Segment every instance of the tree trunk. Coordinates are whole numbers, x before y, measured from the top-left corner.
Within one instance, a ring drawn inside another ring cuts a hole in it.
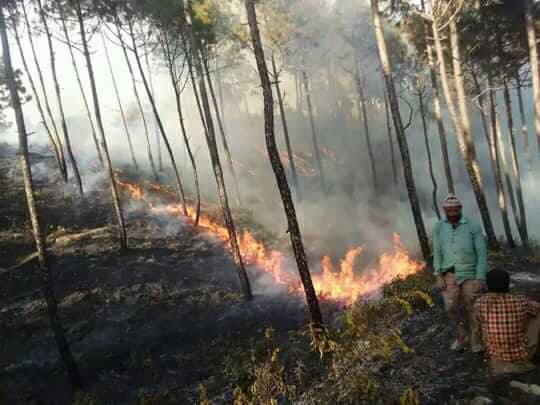
[[[196,203],[195,226],[198,226],[199,222],[201,207],[200,186],[196,161],[190,143],[185,126],[182,106],[181,101],[181,92],[178,86],[178,78],[175,72],[174,58],[171,52],[167,36],[167,34],[164,34],[164,38],[162,43],[165,56],[175,96],[178,117],[184,142],[189,159],[193,170],[196,195]]]
[[[269,156],[280,192],[288,223],[288,229],[298,268],[304,288],[312,322],[316,325],[322,325],[323,321],[316,293],[312,281],[297,219],[294,204],[283,166],[276,143],[274,131],[274,122],[273,99],[271,84],[267,68],[256,17],[255,5],[253,0],[245,0],[249,26],[262,87],[264,100],[265,132],[266,143]]]
[[[49,137],[50,148],[53,153],[60,172],[61,177],[63,178],[64,172],[61,155],[59,148],[48,124],[46,118],[37,89],[29,68],[23,49],[19,33],[17,27],[16,18],[12,11],[11,15],[12,25],[14,35],[21,59],[26,75],[31,87],[38,111],[42,120],[42,123],[47,133],[48,139]]]
[[[210,94],[215,113],[215,115],[218,125],[220,131],[222,144],[225,154],[227,165],[230,172],[233,178],[233,183],[235,188],[237,200],[238,205],[241,205],[241,201],[237,178],[234,168],[230,150],[221,115],[219,109],[208,65],[208,57],[202,56],[203,67],[204,67],[207,80],[208,87]]]
[[[529,52],[529,59],[531,71],[532,82],[534,101],[536,135],[540,153],[540,81],[538,61],[537,41],[532,10],[534,5],[534,0],[525,0],[525,15]]]
[[[314,150],[315,163],[316,163],[318,169],[321,189],[325,196],[327,191],[324,172],[321,158],[320,153],[317,134],[314,121],[313,109],[309,82],[307,73],[304,69],[301,73],[302,75],[302,80],[305,93],[309,116]]]
[[[147,147],[147,154],[151,169],[156,182],[159,182],[159,177],[153,157],[148,126],[144,110],[137,87],[135,76],[133,69],[120,28],[121,24],[117,15],[115,15],[114,20],[116,28],[117,36],[118,37],[130,75],[132,83],[133,91],[141,117],[143,125]]]
[[[506,157],[506,148],[504,142],[502,138],[502,132],[498,115],[496,115],[496,139],[500,153],[501,169],[502,174],[504,174],[504,178],[506,183],[507,195],[510,201],[510,204],[516,225],[519,232],[520,222],[519,215],[514,195],[514,190],[512,182],[508,168]]]
[[[448,82],[445,59],[439,34],[437,24],[433,22],[433,31],[437,56],[438,57],[442,88],[447,102],[447,106],[450,114],[459,145],[460,151],[464,160],[465,166],[473,189],[483,222],[484,228],[486,232],[488,244],[491,249],[498,249],[499,245],[494,231],[485,196],[473,141],[472,140],[469,120],[468,115],[459,48],[457,40],[457,29],[454,19],[450,25],[452,48],[452,57],[461,115],[461,121],[458,117],[457,113]]]
[[[379,54],[384,75],[385,83],[397,138],[402,159],[403,165],[403,171],[409,199],[423,257],[426,262],[430,262],[430,249],[427,235],[422,217],[420,205],[418,200],[414,178],[411,165],[406,135],[401,116],[397,94],[394,84],[392,70],[387,49],[382,27],[380,14],[378,6],[378,0],[371,0],[371,8],[374,27]]]
[[[504,79],[504,96],[508,127],[508,135],[511,148],[512,167],[516,189],[516,193],[519,212],[518,228],[523,245],[528,246],[528,233],[526,215],[524,203],[521,179],[521,175],[518,158],[514,132],[514,124],[510,94],[507,81]]]
[[[216,141],[216,136],[212,118],[210,105],[204,79],[204,73],[200,53],[200,45],[199,41],[196,37],[191,24],[193,17],[192,5],[191,4],[192,0],[188,0],[185,4],[187,8],[185,12],[185,16],[190,18],[186,28],[191,42],[191,53],[193,58],[192,62],[197,72],[200,95],[204,112],[207,131],[206,138],[210,156],[216,180],[220,200],[223,211],[225,222],[227,227],[233,255],[240,281],[242,291],[246,300],[252,300],[252,296],[250,284],[240,251],[234,223],[230,209],[228,197]]]
[[[163,141],[167,150],[176,179],[181,205],[182,204],[184,215],[188,214],[182,182],[173,152],[167,136],[151,90],[142,65],[135,38],[132,21],[128,18],[128,24],[129,32],[132,41],[133,51],[140,75],[150,103]]]
[[[288,126],[283,100],[277,68],[274,54],[272,52],[271,59],[274,79],[275,81],[276,95],[277,93],[279,107],[285,141],[286,144],[288,157],[290,165],[294,188],[299,202],[302,200],[299,184],[294,157],[292,150],[289,134]]]
[[[387,130],[390,152],[392,168],[393,181],[395,186],[398,186],[398,181],[397,166],[395,157],[394,146],[392,131],[392,126],[390,112],[389,104],[386,90],[383,89],[384,94],[385,108],[385,113]],[[384,80],[384,74],[383,77]]]
[[[138,172],[138,164],[135,156],[134,149],[130,132],[129,128],[122,104],[122,103],[114,72],[110,58],[103,31],[100,31],[103,46],[113,86],[115,93],[117,102],[121,116],[125,133],[127,138],[129,148],[131,157],[135,168]]]
[[[80,3],[80,0],[70,0],[70,3],[74,6],[77,16],[84,54],[87,66],[93,101],[96,121],[100,137],[101,149],[104,155],[106,167],[109,177],[113,205],[116,216],[119,234],[120,246],[122,250],[127,249],[127,236],[123,214],[121,207],[119,195],[116,182],[115,175],[108,148],[102,119],[96,82],[94,72],[87,40],[83,16]]]
[[[499,207],[506,237],[509,247],[514,248],[515,244],[512,234],[507,210],[506,201],[502,177],[499,142],[498,141],[499,138],[497,126],[497,121],[495,101],[494,93],[491,84],[491,80],[488,76],[488,89],[491,129],[491,137],[488,136],[488,144],[490,148],[491,158],[494,165],[494,170],[496,189]]]
[[[150,91],[152,95],[152,99],[154,100],[154,104],[156,104],[156,99],[151,70],[150,64],[148,56],[148,51],[146,48],[144,55],[146,67],[148,74],[148,80]],[[163,172],[163,161],[161,148],[160,135],[159,125],[156,120],[156,125],[155,129],[156,133],[156,139],[158,159],[158,165],[159,171]]]
[[[67,371],[73,389],[78,390],[82,388],[82,382],[57,311],[57,302],[54,293],[52,273],[48,260],[46,241],[42,231],[36,204],[28,148],[27,134],[21,102],[19,96],[12,64],[3,6],[0,6],[0,34],[2,46],[2,53],[6,76],[6,81],[15,115],[19,142],[19,149],[28,211],[32,227],[33,236],[38,256],[39,264],[43,280],[43,292],[45,297],[49,319],[60,356]]]
[[[441,219],[440,212],[438,206],[438,199],[437,195],[438,185],[434,174],[433,167],[431,150],[429,142],[428,131],[426,119],[425,114],[426,114],[424,102],[424,95],[420,87],[417,87],[418,95],[420,112],[422,123],[424,138],[428,160],[428,167],[430,176],[433,186],[432,196],[433,202],[433,207],[436,214],[439,220]]]
[[[526,156],[528,168],[529,176],[532,171],[532,159],[529,140],[527,121],[524,106],[522,92],[522,86],[520,76],[519,78],[519,71],[516,76],[516,89],[521,122],[521,127],[523,136],[523,140],[524,150]]]
[[[452,171],[449,156],[446,131],[442,117],[441,108],[439,89],[437,83],[435,59],[433,53],[433,47],[428,42],[427,46],[427,50],[430,75],[432,90],[432,94],[434,113],[438,129],[440,141],[446,180],[448,193],[455,193],[455,189]]]
[[[56,62],[54,50],[52,42],[52,36],[49,29],[48,24],[42,4],[41,0],[37,0],[39,10],[39,14],[41,19],[47,40],[50,60],[51,69],[57,102],[60,114],[64,143],[70,163],[74,173],[75,178],[80,194],[84,195],[82,182],[78,167],[77,162],[73,153],[70,140],[63,106],[63,102],[56,68]]]
[[[104,164],[104,160],[101,151],[99,147],[99,143],[96,132],[89,105],[82,83],[79,71],[74,53],[68,28],[67,27],[65,15],[64,11],[63,6],[59,0],[56,0],[58,8],[60,15],[63,32],[66,40],[72,64],[76,78],[81,94],[83,101],[90,126],[91,130],[92,138],[94,142],[99,160],[102,167]]]
[[[357,100],[359,105],[359,109],[362,114],[362,118],[363,122],[367,148],[371,166],[371,170],[374,192],[376,196],[378,193],[378,182],[377,177],[376,162],[372,147],[367,112],[366,103],[363,86],[360,74],[360,69],[358,65],[357,57],[355,57],[355,79],[358,96]]]
[[[22,8],[23,14],[27,28],[27,34],[29,41],[40,84],[43,95],[43,101],[53,129],[52,133],[54,137],[59,153],[61,161],[63,178],[66,183],[68,180],[68,174],[63,147],[55,120],[52,112],[47,94],[48,94],[45,85],[43,74],[40,66],[31,31],[31,27],[26,10],[25,3],[24,1],[20,2]]]

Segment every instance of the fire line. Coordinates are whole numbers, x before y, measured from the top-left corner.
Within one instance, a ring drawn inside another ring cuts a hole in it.
[[[335,266],[330,257],[324,256],[321,262],[322,273],[312,273],[314,287],[320,299],[336,301],[346,305],[351,305],[361,297],[373,294],[380,290],[383,286],[397,278],[404,278],[425,269],[425,264],[411,258],[401,242],[399,235],[394,232],[394,247],[392,252],[384,253],[380,256],[376,267],[365,269],[358,275],[355,271],[356,260],[362,255],[363,247],[358,247],[350,249],[339,263],[339,267]],[[242,230],[238,235],[240,250],[246,264],[250,266],[255,266],[261,269],[270,276],[275,283],[284,287],[294,293],[303,294],[302,287],[296,274],[285,270],[290,260],[285,254],[277,250],[269,249],[248,230]],[[149,193],[141,186],[117,178],[118,185],[129,194],[133,200],[146,202],[152,212],[174,216],[178,218],[185,218],[182,214],[182,206],[178,203],[170,203],[155,205],[150,199]],[[199,227],[223,241],[230,251],[228,232],[226,228],[207,215],[201,214],[199,221]],[[153,193],[170,196],[170,192],[156,184],[149,185]],[[188,205],[188,218],[190,222],[194,223],[196,212],[194,206]]]

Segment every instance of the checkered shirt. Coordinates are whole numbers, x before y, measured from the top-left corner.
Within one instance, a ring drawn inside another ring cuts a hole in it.
[[[525,360],[528,358],[527,322],[536,316],[540,311],[540,303],[531,300],[526,297],[512,294],[492,293],[487,293],[478,299],[475,303],[475,315],[481,325],[488,355],[494,359],[511,362]]]

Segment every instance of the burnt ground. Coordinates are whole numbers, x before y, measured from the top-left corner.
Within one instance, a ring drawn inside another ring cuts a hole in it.
[[[198,403],[201,382],[207,387],[214,403],[231,403],[233,386],[230,382],[231,353],[249,352],[270,326],[285,346],[289,335],[304,329],[307,319],[301,299],[276,289],[269,291],[263,275],[255,269],[250,269],[255,295],[254,302],[244,303],[240,294],[233,262],[220,243],[188,226],[171,226],[160,217],[139,213],[127,217],[131,250],[122,253],[117,251],[107,192],[97,191],[88,196],[85,202],[51,185],[51,179],[38,180],[37,193],[50,244],[59,312],[88,391],[102,404]],[[0,369],[0,404],[71,404],[73,400],[66,376],[59,362],[40,289],[41,279],[35,263],[29,256],[33,251],[22,187],[13,156],[0,157]],[[509,379],[489,378],[482,356],[468,353],[450,353],[451,332],[439,302],[431,309],[416,312],[402,327],[403,339],[415,352],[398,354],[380,373],[380,377],[401,386],[416,388],[423,403],[442,404],[470,403],[471,399],[480,396],[492,399],[496,403],[540,404],[540,398],[509,388]],[[539,263],[529,256],[500,254],[491,258],[492,264],[502,265],[514,273],[516,288],[540,299]],[[540,382],[540,373],[536,371],[513,379],[525,382]],[[40,163],[44,158],[36,153],[34,163]]]

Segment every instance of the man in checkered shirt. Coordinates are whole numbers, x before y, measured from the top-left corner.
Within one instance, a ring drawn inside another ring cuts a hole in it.
[[[493,270],[487,273],[487,281],[488,293],[479,298],[474,305],[475,315],[481,328],[491,369],[495,374],[527,372],[535,367],[529,360],[537,353],[540,330],[540,304],[526,297],[509,293],[510,276],[505,270]]]

